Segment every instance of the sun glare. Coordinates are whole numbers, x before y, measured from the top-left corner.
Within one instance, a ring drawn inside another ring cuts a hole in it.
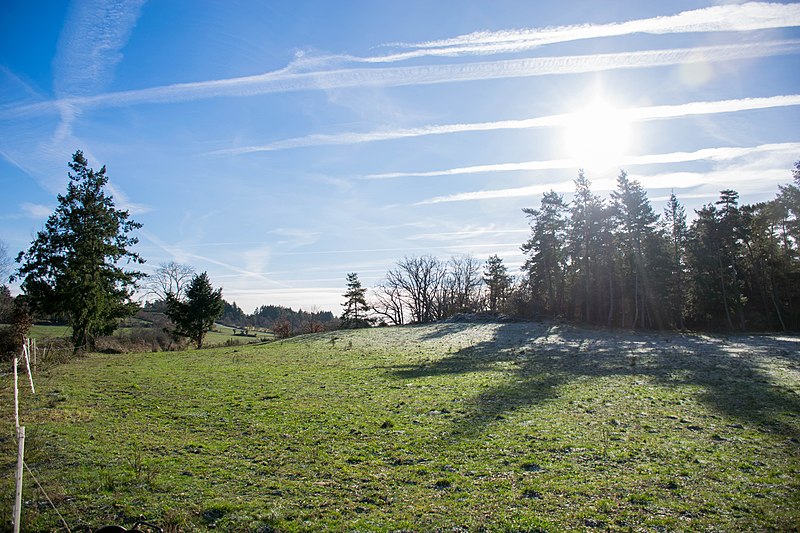
[[[603,171],[622,165],[624,156],[628,155],[631,141],[630,123],[625,113],[602,99],[597,99],[581,110],[572,113],[565,127],[564,148],[566,154],[577,166],[588,170]]]

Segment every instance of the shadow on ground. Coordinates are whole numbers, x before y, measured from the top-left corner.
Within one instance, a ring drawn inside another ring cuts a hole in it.
[[[715,337],[668,332],[634,333],[590,329],[543,323],[497,324],[491,339],[464,348],[442,359],[428,363],[394,368],[394,376],[404,380],[440,375],[453,375],[497,369],[500,365],[512,374],[512,378],[475,396],[466,417],[454,422],[460,425],[455,432],[474,433],[503,414],[557,397],[559,387],[576,379],[618,376],[639,376],[665,386],[690,384],[701,388],[700,399],[712,408],[734,418],[795,439],[800,436],[800,396],[797,391],[776,381],[767,368],[776,365],[796,371],[800,368],[800,337],[782,336],[751,336]],[[470,324],[442,324],[422,339],[444,339],[449,335],[466,331]],[[786,415],[798,423],[785,423]]]

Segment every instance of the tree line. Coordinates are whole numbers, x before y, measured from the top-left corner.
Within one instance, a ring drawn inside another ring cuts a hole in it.
[[[596,195],[582,170],[574,181],[575,192],[570,202],[553,190],[543,195],[538,208],[524,208],[532,232],[521,248],[526,259],[518,276],[511,277],[499,256],[491,256],[483,266],[471,256],[454,257],[446,262],[431,256],[407,257],[397,262],[373,291],[371,306],[376,316],[389,323],[432,322],[461,312],[496,311],[527,318],[559,318],[608,327],[668,329],[686,328],[737,331],[783,331],[800,329],[800,161],[793,169],[793,183],[780,187],[776,199],[741,206],[736,190],[721,190],[719,199],[696,210],[691,223],[675,193],[671,194],[662,214],[656,213],[641,184],[622,171],[608,200]]]
[[[696,210],[691,223],[680,200],[672,193],[662,214],[656,213],[641,184],[622,171],[608,200],[595,195],[582,170],[574,181],[575,189],[571,202],[553,190],[542,195],[539,207],[523,209],[532,231],[521,247],[526,259],[518,276],[512,276],[500,257],[493,255],[484,264],[468,254],[444,260],[428,255],[405,257],[395,265],[372,291],[369,304],[356,273],[348,274],[344,308],[340,323],[343,327],[432,322],[461,313],[487,311],[531,318],[560,318],[609,327],[770,331],[800,330],[800,161],[793,168],[793,182],[780,188],[774,200],[741,206],[736,190],[722,190],[719,199]],[[13,300],[5,284],[0,291],[0,312],[15,316],[19,324],[30,324],[30,314],[64,317],[71,327],[74,349],[94,349],[96,338],[111,333],[122,320],[140,310],[132,298],[146,276],[132,267],[145,261],[130,248],[138,242],[130,233],[141,227],[106,194],[106,168],[94,172],[80,150],[73,155],[66,195],[58,195],[58,206],[26,251],[19,253],[11,279],[19,280],[23,295]],[[329,329],[336,322],[331,312],[297,312],[278,306],[261,306],[250,315],[223,300],[221,289],[213,289],[206,273],[196,274],[190,266],[167,262],[145,284],[172,322],[174,334],[187,337],[201,347],[204,334],[221,314],[234,325],[262,326],[288,334]],[[0,244],[0,273],[5,280],[11,269],[6,247]]]

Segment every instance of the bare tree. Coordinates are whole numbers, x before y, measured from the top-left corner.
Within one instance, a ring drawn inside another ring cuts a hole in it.
[[[8,253],[8,248],[6,244],[0,239],[0,286],[5,285],[8,281],[12,268],[12,260]]]
[[[388,272],[387,281],[403,291],[413,321],[419,323],[431,322],[442,317],[441,299],[441,293],[446,275],[446,264],[435,257],[428,255],[419,257],[406,257],[398,263],[396,268]]]
[[[374,312],[390,321],[394,325],[403,325],[405,320],[405,315],[406,303],[402,287],[394,281],[387,279],[382,282],[372,291],[371,306]]]
[[[444,298],[443,315],[450,315],[461,312],[472,312],[480,310],[483,306],[481,295],[482,278],[480,274],[481,262],[471,255],[460,255],[451,257],[447,265],[448,271],[444,284],[443,296]]]
[[[145,285],[147,291],[146,295],[153,295],[157,300],[166,301],[169,294],[174,295],[178,300],[182,300],[185,296],[185,291],[195,274],[195,269],[191,266],[172,261],[167,263],[161,263],[155,273],[149,276]]]

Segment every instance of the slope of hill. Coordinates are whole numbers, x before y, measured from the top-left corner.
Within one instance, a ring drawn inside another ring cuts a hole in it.
[[[37,376],[37,396],[22,390],[22,419],[28,430],[27,462],[72,529],[114,523],[130,526],[140,516],[171,531],[440,530],[526,531],[600,528],[645,530],[790,530],[800,522],[800,338],[787,336],[715,337],[666,333],[630,334],[550,324],[451,324],[315,334],[265,345],[185,352],[86,356]],[[13,499],[14,444],[11,378],[2,377],[0,518],[7,524]],[[59,530],[60,521],[28,476],[23,514],[27,531]]]

